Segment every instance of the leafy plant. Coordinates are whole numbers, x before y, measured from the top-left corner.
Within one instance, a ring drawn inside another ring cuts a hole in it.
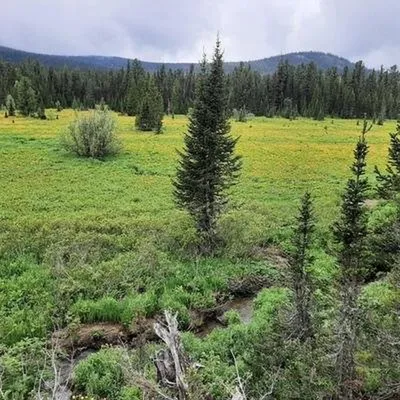
[[[67,133],[63,135],[61,141],[65,149],[79,156],[89,157],[101,159],[109,155],[113,155],[119,152],[120,146],[115,135],[115,121],[111,114],[107,108],[101,109],[98,107],[87,116],[82,116],[76,117],[75,121],[69,125]]]

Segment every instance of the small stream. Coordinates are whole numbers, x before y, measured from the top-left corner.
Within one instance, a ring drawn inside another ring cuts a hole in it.
[[[214,312],[213,316],[203,320],[202,323],[195,332],[196,336],[203,338],[210,334],[216,328],[222,329],[226,327],[226,323],[224,320],[224,314],[229,311],[235,311],[238,313],[243,324],[249,324],[252,319],[254,310],[253,297],[245,297],[243,298],[236,298],[225,303]],[[59,383],[57,391],[56,390],[55,400],[71,400],[72,392],[70,388],[73,370],[78,363],[97,351],[99,349],[89,348],[70,359],[65,358],[60,360],[58,365]],[[51,385],[47,385],[51,391],[53,389]]]

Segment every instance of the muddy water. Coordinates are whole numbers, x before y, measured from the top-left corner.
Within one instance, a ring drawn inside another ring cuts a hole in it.
[[[210,334],[214,329],[226,327],[226,323],[224,320],[224,314],[229,311],[235,311],[238,313],[242,323],[247,325],[251,322],[253,315],[254,309],[254,305],[253,303],[254,297],[247,298],[237,298],[230,301],[225,304],[218,316],[214,318],[206,320],[199,330],[196,333],[197,336],[203,338]]]

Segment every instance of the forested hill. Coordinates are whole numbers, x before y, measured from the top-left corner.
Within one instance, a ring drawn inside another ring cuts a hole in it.
[[[100,69],[105,70],[126,67],[128,59],[120,57],[90,56],[64,56],[32,53],[1,46],[0,47],[0,60],[16,63],[20,63],[28,59],[34,59],[49,67],[60,67],[67,66],[72,68],[87,69]],[[279,63],[286,60],[293,65],[308,64],[313,62],[320,68],[324,70],[335,66],[339,71],[343,71],[345,66],[352,67],[353,63],[343,58],[330,54],[319,52],[299,52],[297,53],[290,53],[248,62],[254,70],[263,74],[267,74],[275,72]],[[167,69],[188,71],[191,65],[190,63],[165,63]],[[149,72],[154,72],[159,69],[162,63],[150,62],[142,61],[142,65],[145,70]],[[239,65],[239,62],[229,62],[225,63],[226,72],[231,72],[235,67]]]

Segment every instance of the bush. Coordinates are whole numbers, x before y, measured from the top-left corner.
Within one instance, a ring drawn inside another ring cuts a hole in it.
[[[46,116],[47,120],[52,121],[57,119],[57,115],[55,111],[51,109],[46,111]]]
[[[23,399],[32,398],[32,391],[37,389],[38,378],[41,374],[43,379],[52,379],[46,364],[45,346],[45,342],[35,338],[36,339],[25,339],[11,346],[4,346],[0,344],[0,391],[2,399]]]
[[[98,107],[87,116],[80,116],[76,118],[74,122],[70,124],[68,131],[62,138],[62,145],[69,151],[79,156],[89,157],[101,159],[108,155],[119,153],[120,147],[115,135],[115,121],[107,107],[102,110]]]
[[[74,371],[74,387],[81,393],[92,396],[96,399],[101,399],[106,398],[112,400],[116,400],[120,397],[121,390],[124,385],[124,376],[122,366],[122,353],[119,349],[103,348],[98,352],[89,356],[86,360],[81,361],[76,367]]]

